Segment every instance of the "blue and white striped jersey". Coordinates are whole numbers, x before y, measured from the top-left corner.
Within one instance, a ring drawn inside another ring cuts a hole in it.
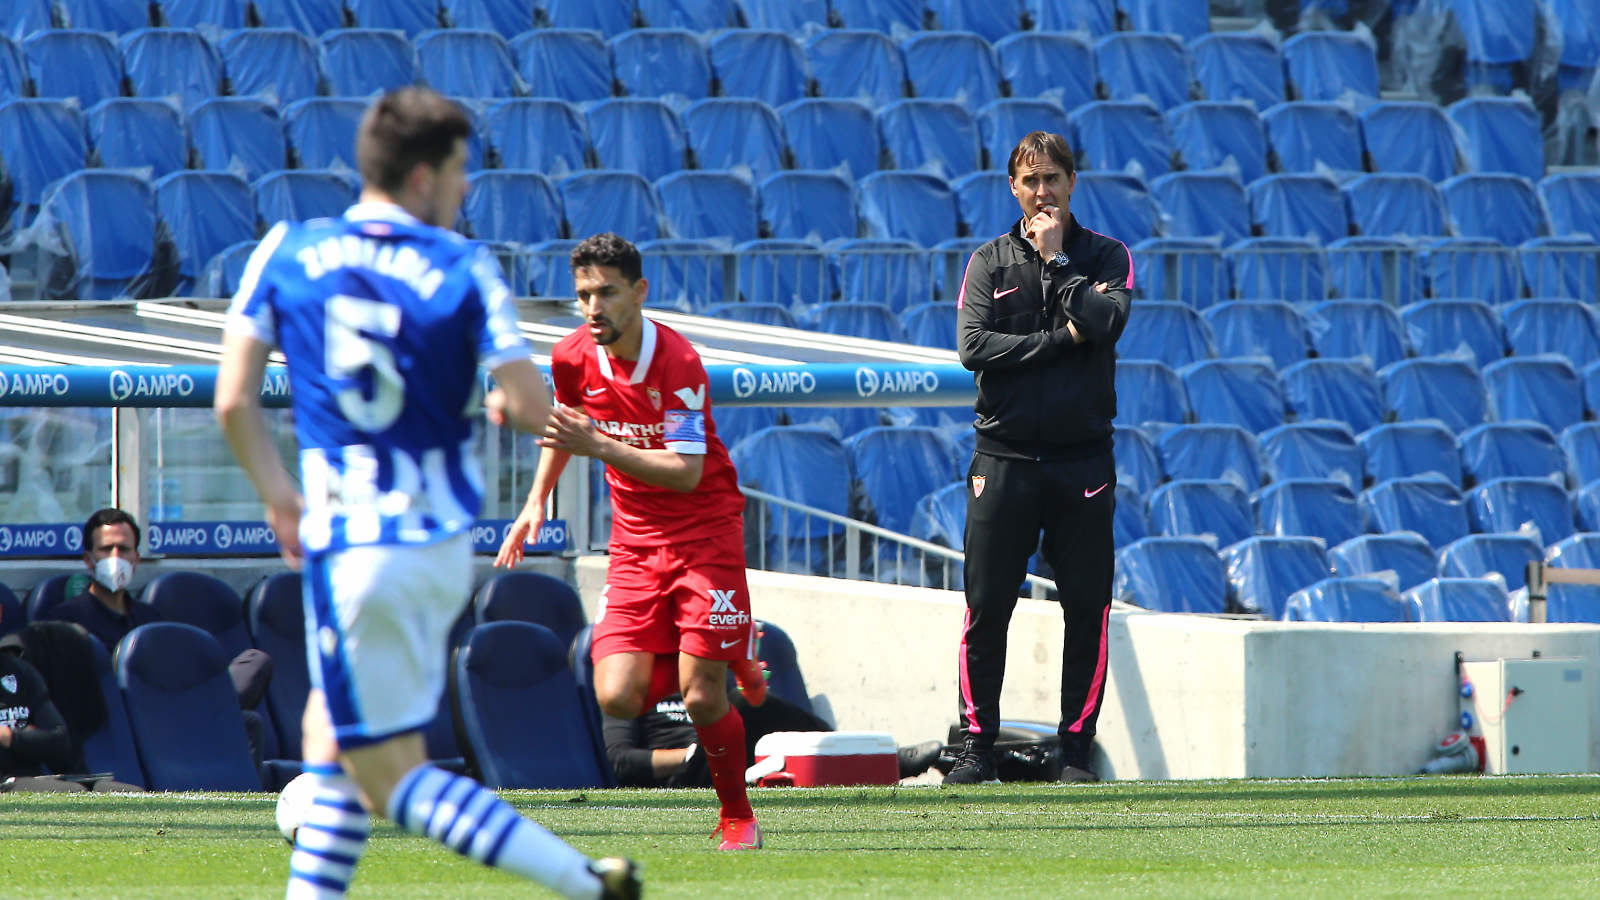
[[[368,203],[352,206],[343,217],[274,226],[251,256],[230,309],[227,329],[281,348],[287,362],[305,503],[300,536],[307,554],[361,545],[430,543],[470,527],[480,511],[483,475],[473,445],[481,387],[478,373],[532,353],[517,329],[515,309],[494,256],[452,232],[423,224],[395,205]]]

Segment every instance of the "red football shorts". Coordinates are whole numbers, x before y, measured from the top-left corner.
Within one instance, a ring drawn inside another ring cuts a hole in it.
[[[596,622],[591,655],[594,660],[619,652],[644,652],[658,655],[679,652],[706,659],[729,661],[754,657],[754,628],[745,573],[742,531],[732,530],[721,536],[672,545],[649,547],[612,546],[607,581]]]

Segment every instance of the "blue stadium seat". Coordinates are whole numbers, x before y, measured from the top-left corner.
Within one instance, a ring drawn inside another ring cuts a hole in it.
[[[932,286],[927,264],[928,253],[911,241],[867,238],[831,242],[827,248],[831,264],[838,273],[840,294],[846,299],[866,299],[884,302],[897,309],[932,299]]]
[[[930,173],[913,171],[886,171],[870,174],[858,182],[858,211],[862,228],[869,238],[910,241],[924,247],[930,247],[957,231],[959,215],[955,196],[943,179]]]
[[[1318,356],[1332,358],[1365,357],[1375,370],[1407,357],[1409,346],[1403,322],[1392,306],[1380,300],[1362,299],[1344,299],[1318,303],[1306,310],[1305,320],[1312,344]]]
[[[530,169],[559,177],[585,168],[588,149],[587,127],[584,119],[571,104],[561,100],[514,98],[499,102],[489,107],[484,116],[484,132],[491,155],[499,166],[510,169]]]
[[[754,304],[778,304],[786,308],[797,310],[833,299],[838,290],[827,258],[814,242],[793,240],[765,239],[745,243],[738,247],[738,272],[740,292],[746,302]]]
[[[1562,36],[1562,47],[1558,83],[1564,91],[1591,84],[1594,71],[1600,64],[1600,10],[1580,0],[1555,0],[1550,5],[1550,11],[1555,17]]]
[[[4,33],[14,40],[20,41],[36,31],[49,29],[54,26],[54,12],[52,0],[18,0],[8,6],[7,13],[4,19],[0,21],[0,28],[5,29]]]
[[[1544,424],[1554,431],[1559,431],[1583,419],[1585,405],[1578,374],[1566,357],[1548,354],[1502,360],[1484,367],[1483,380],[1488,396],[1490,413],[1496,421],[1530,420]]]
[[[253,28],[236,30],[223,37],[218,46],[232,95],[261,97],[279,106],[317,95],[323,77],[317,44],[301,33],[288,29]]]
[[[1178,302],[1166,301],[1147,301],[1140,303],[1139,315],[1130,316],[1118,344],[1119,358],[1155,360],[1177,368],[1217,356],[1215,340],[1207,323],[1195,310]]]
[[[683,125],[677,113],[661,100],[647,98],[615,98],[594,103],[586,112],[591,143],[601,166],[635,172],[652,181],[685,167],[688,145]]]
[[[529,96],[576,102],[603,99],[611,95],[613,79],[606,45],[597,32],[575,29],[539,29],[517,36],[509,45],[516,60],[518,73],[527,85]]]
[[[844,441],[856,486],[852,489],[854,517],[900,533],[909,533],[912,514],[919,499],[959,478],[953,444],[938,430],[924,426],[880,427],[863,430]],[[880,547],[880,557],[885,550],[892,554],[892,546]]]
[[[779,425],[778,409],[771,407],[722,407],[715,412],[715,431],[726,446],[731,448],[745,437],[762,429]],[[735,306],[747,304],[724,304]]]
[[[1443,197],[1435,186],[1418,174],[1367,174],[1348,182],[1343,188],[1351,222],[1363,235],[1420,237],[1445,234],[1445,209]]]
[[[1361,494],[1359,501],[1370,531],[1379,532],[1413,531],[1423,536],[1432,546],[1439,548],[1466,535],[1469,530],[1465,500],[1455,485],[1439,475],[1431,474],[1393,478],[1380,482]]]
[[[1600,413],[1600,361],[1586,365],[1581,371],[1586,407],[1593,413]]]
[[[1169,110],[1189,101],[1191,97],[1188,57],[1180,37],[1164,33],[1121,32],[1099,39],[1094,45],[1096,70],[1109,98],[1118,101],[1131,101],[1139,97],[1163,110]]]
[[[455,657],[450,673],[452,712],[470,770],[491,788],[558,788],[603,787],[614,784],[602,748],[588,724],[574,677],[567,664],[567,645],[548,628],[527,622],[501,621],[478,626],[471,631]],[[541,710],[538,718],[521,714],[532,707]]]
[[[755,240],[758,230],[757,195],[749,181],[737,175],[718,171],[681,171],[662,178],[654,184],[665,221],[672,234],[680,238],[699,239],[721,238],[736,242]]]
[[[152,177],[159,177],[186,166],[187,146],[182,115],[174,104],[161,100],[124,98],[111,98],[94,105],[87,112],[88,137],[93,154],[101,166],[108,168],[150,168]]]
[[[756,324],[792,328],[799,327],[788,306],[778,304],[743,302],[727,302],[708,308],[703,314],[709,317]],[[772,409],[766,407],[752,409]]]
[[[1568,585],[1549,585],[1547,598],[1546,617],[1547,622],[1600,622],[1600,588],[1592,586]],[[1545,553],[1546,566],[1569,568],[1600,568],[1600,537],[1592,533],[1580,533],[1548,547]],[[1516,618],[1520,621],[1526,618],[1520,615]]]
[[[906,96],[907,78],[905,60],[899,47],[882,32],[847,28],[819,32],[807,40],[805,51],[821,97],[863,100],[871,106],[880,106]]]
[[[1185,171],[1170,173],[1153,179],[1149,186],[1163,210],[1166,234],[1174,237],[1217,238],[1224,244],[1232,244],[1251,234],[1249,202],[1243,188],[1236,176],[1230,172],[1212,171]]]
[[[1539,182],[1538,190],[1549,212],[1553,233],[1564,234],[1587,232],[1591,237],[1600,238],[1594,231],[1596,222],[1600,222],[1600,174],[1589,172],[1566,172],[1547,176]]]
[[[1227,593],[1225,569],[1215,550],[1204,540],[1187,537],[1150,537],[1135,542],[1118,552],[1113,594],[1116,599],[1156,611],[1171,612],[1221,613],[1225,610]]]
[[[650,284],[650,293],[647,302],[650,306],[694,313],[706,306],[724,302],[725,283],[733,277],[733,254],[728,252],[728,244],[722,240],[667,238],[640,242],[638,248],[643,258],[643,271]]]
[[[1283,620],[1288,621],[1353,623],[1358,622],[1405,622],[1410,620],[1412,613],[1410,604],[1402,600],[1393,588],[1381,579],[1368,577],[1334,577],[1320,581],[1292,594],[1285,603]]]
[[[1397,577],[1399,590],[1404,591],[1438,576],[1438,564],[1432,549],[1423,537],[1415,533],[1403,532],[1382,534],[1364,534],[1343,542],[1327,551],[1335,575],[1344,576],[1374,575],[1381,572],[1393,572]]]
[[[636,0],[638,14],[643,23],[651,27],[662,28],[668,27],[700,32],[709,32],[721,29],[738,27],[742,25],[736,0]]]
[[[1249,104],[1241,101],[1196,101],[1173,108],[1165,114],[1177,150],[1189,169],[1213,169],[1226,167],[1230,159],[1242,183],[1251,183],[1266,173],[1268,150],[1265,130],[1257,113]]]
[[[151,580],[141,592],[140,599],[154,607],[164,621],[185,623],[201,629],[216,639],[223,653],[230,659],[252,646],[246,623],[244,604],[238,594],[224,582],[214,576],[192,571],[163,572]]]
[[[1352,488],[1340,480],[1318,477],[1276,482],[1262,489],[1256,500],[1256,523],[1263,533],[1284,536],[1308,536],[1322,539],[1327,546],[1333,546],[1364,533],[1363,518]]]
[[[122,36],[120,43],[124,69],[133,95],[148,97],[175,97],[184,108],[222,94],[224,69],[222,57],[212,43],[195,30],[171,28],[144,28]]]
[[[832,170],[844,165],[848,177],[858,178],[878,170],[881,147],[873,112],[866,104],[854,101],[811,98],[792,102],[779,110],[796,167],[801,169]]]
[[[205,265],[192,290],[193,295],[218,298],[229,298],[237,293],[248,259],[258,244],[255,240],[235,242],[213,256]]]
[[[756,188],[762,204],[762,221],[772,236],[788,240],[832,240],[856,236],[856,195],[848,180],[829,171],[779,171],[778,175],[768,177]]]
[[[422,32],[442,27],[440,0],[344,0],[346,10],[359,28],[397,30],[404,32],[407,38],[411,38]]]
[[[1140,494],[1146,494],[1164,481],[1165,477],[1160,454],[1148,436],[1140,428],[1119,426],[1115,429],[1114,442],[1114,455],[1118,487],[1126,487]]]
[[[1188,421],[1190,417],[1187,395],[1182,381],[1170,367],[1156,359],[1129,359],[1120,360],[1115,371],[1117,410],[1115,421],[1118,425],[1136,426],[1150,421],[1180,423]]]
[[[958,311],[957,305],[952,302],[929,302],[911,306],[904,310],[901,315],[909,343],[920,346],[956,350],[956,327]]]
[[[527,95],[527,87],[518,74],[508,45],[502,36],[488,30],[440,29],[418,35],[414,41],[420,79],[435,90],[448,95],[475,98],[499,98]]]
[[[1064,136],[1070,134],[1071,125],[1061,103],[1045,98],[1013,98],[998,99],[979,109],[976,116],[980,139],[987,161],[987,168],[1000,171],[1006,170],[1011,153],[1022,136],[1035,131],[1043,131]],[[1017,37],[1048,37],[1024,34]]]
[[[90,641],[89,646],[93,656],[94,676],[105,705],[105,720],[83,740],[81,748],[85,767],[91,772],[110,772],[117,781],[141,787],[146,786],[146,779],[140,763],[127,712],[112,664],[110,651],[98,641]]]
[[[1570,426],[1560,433],[1559,442],[1568,463],[1568,483],[1574,487],[1582,487],[1600,478],[1600,423],[1585,422]]]
[[[1309,354],[1306,325],[1295,306],[1281,301],[1257,300],[1253,301],[1229,301],[1209,307],[1202,313],[1213,335],[1217,354],[1223,358],[1266,357],[1279,369],[1304,360]]]
[[[1482,237],[1496,240],[1508,245],[1517,245],[1549,233],[1549,224],[1532,182],[1521,176],[1499,173],[1474,173],[1451,178],[1441,183],[1440,188],[1457,234],[1467,237]]]
[[[418,57],[414,46],[402,36],[393,32],[369,29],[341,29],[323,34],[320,40],[322,68],[328,81],[331,95],[362,97],[411,84],[419,79]]]
[[[1073,127],[1072,142],[1078,168],[1126,172],[1131,170],[1145,180],[1167,173],[1172,167],[1173,145],[1161,112],[1147,101],[1097,101],[1083,105],[1069,112]]]
[[[926,0],[927,11],[932,20],[930,26],[944,30],[977,32],[985,41],[995,42],[1020,31],[1023,8],[1021,0],[931,0]]]
[[[288,170],[271,173],[257,180],[253,186],[258,227],[267,228],[280,221],[300,221],[313,218],[339,216],[356,201],[357,191],[346,173],[323,170]]]
[[[344,98],[313,97],[291,103],[283,108],[282,115],[289,146],[300,168],[310,169],[339,168],[354,170],[358,167],[355,152],[357,131],[367,105],[364,101]]]
[[[252,239],[256,233],[250,186],[242,177],[231,173],[207,171],[178,171],[156,181],[153,186],[157,216],[171,235],[178,251],[178,293],[189,293],[196,285],[207,263],[231,245]]]
[[[1230,603],[1233,608],[1246,613],[1258,613],[1270,620],[1281,619],[1289,595],[1330,576],[1331,568],[1321,544],[1313,538],[1269,535],[1252,537],[1225,548],[1219,554],[1226,568]]]
[[[1285,368],[1280,374],[1286,405],[1301,420],[1330,419],[1346,423],[1358,433],[1381,423],[1384,412],[1377,379],[1369,361],[1359,358],[1317,358],[1303,361]]]
[[[1478,578],[1435,578],[1406,591],[1401,599],[1413,605],[1415,621],[1424,622],[1504,622],[1510,620],[1510,608],[1505,588],[1489,580]]]
[[[243,28],[247,25],[248,2],[244,0],[159,0],[160,13],[169,26],[197,28],[209,26],[225,29]]]
[[[893,309],[885,303],[860,301],[847,301],[817,305],[810,312],[812,326],[817,330],[832,334],[901,343],[906,342],[903,327]]]
[[[1317,243],[1306,239],[1274,237],[1253,237],[1239,241],[1228,248],[1234,286],[1241,299],[1282,299],[1295,302],[1321,300],[1327,296],[1327,277],[1324,258]]]
[[[464,233],[483,241],[529,243],[562,237],[563,209],[555,189],[545,176],[530,169],[495,169],[472,173],[467,180],[468,191],[461,210],[462,218],[466,224]]]
[[[1441,578],[1483,578],[1496,572],[1504,578],[1506,589],[1510,591],[1519,590],[1526,586],[1525,571],[1526,563],[1543,558],[1543,550],[1538,540],[1531,533],[1502,533],[1472,534],[1456,540],[1439,551]]]
[[[913,31],[922,28],[924,15],[923,0],[830,0],[832,11],[844,28],[869,30],[889,34],[896,26]]]
[[[1449,178],[1459,171],[1457,146],[1451,122],[1436,104],[1422,101],[1386,101],[1369,106],[1361,115],[1365,146],[1374,172],[1417,174],[1436,182]]]
[[[1592,304],[1600,302],[1600,244],[1585,236],[1536,238],[1521,245],[1519,255],[1522,266],[1522,274],[1531,294],[1536,297],[1566,297]]]
[[[1580,489],[1575,496],[1576,511],[1579,529],[1588,532],[1600,532],[1600,484],[1591,482]]]
[[[586,29],[599,31],[606,39],[633,28],[634,0],[542,0],[540,6],[545,20],[552,28],[567,29]]]
[[[1337,182],[1325,175],[1288,173],[1267,176],[1254,181],[1248,185],[1252,223],[1263,235],[1296,238],[1310,238],[1326,244],[1345,238],[1350,228],[1348,213]]]
[[[825,26],[828,22],[829,13],[827,0],[743,0],[742,4],[746,18],[751,28],[776,30],[788,33],[805,31],[808,25]]]
[[[1255,491],[1263,482],[1263,468],[1257,441],[1253,434],[1236,425],[1190,424],[1163,429],[1156,440],[1160,453],[1162,468],[1171,479],[1196,478],[1219,478],[1231,481],[1245,491]]]
[[[1093,48],[1078,34],[1025,31],[994,40],[994,52],[999,62],[1001,79],[1009,86],[1011,98],[1043,98],[1064,110],[1095,100],[1097,77],[1094,68]],[[1022,135],[1034,129],[1016,129],[1012,142]],[[1047,128],[1054,133],[1066,135],[1066,128]]]
[[[691,151],[699,167],[705,169],[748,169],[754,178],[761,179],[785,168],[786,149],[782,123],[775,112],[761,101],[747,98],[719,98],[701,100],[689,105],[682,115]]]
[[[972,173],[951,182],[957,198],[961,222],[966,233],[986,239],[1006,233],[1018,220],[1020,214],[1018,204],[1010,192],[1008,176],[999,171],[981,171]]]
[[[145,298],[167,296],[176,280],[176,254],[170,234],[158,228],[154,199],[148,181],[136,173],[118,170],[81,170],[54,183],[42,199],[32,238],[40,244],[43,300],[85,300],[124,297]]]
[[[892,102],[879,110],[878,119],[881,139],[894,168],[934,172],[947,179],[967,174],[980,168],[981,152],[977,125],[964,107],[956,101],[937,99],[908,99]]]
[[[1291,479],[1321,478],[1334,480],[1354,490],[1362,486],[1364,474],[1364,461],[1361,449],[1349,425],[1344,422],[1328,419],[1309,419],[1272,428],[1259,435],[1261,454],[1270,478],[1277,483]]]
[[[152,790],[207,790],[256,791],[263,785],[254,767],[238,702],[227,673],[228,658],[214,638],[197,627],[180,623],[162,622],[136,627],[120,644],[114,662],[135,745],[146,776],[145,786]]]
[[[1026,10],[1037,31],[1083,31],[1097,38],[1110,33],[1116,29],[1116,6],[1113,0],[1087,0],[1083,2],[1061,3],[1056,0],[1024,0]]]
[[[1471,483],[1482,483],[1503,477],[1534,477],[1563,482],[1567,469],[1567,459],[1553,432],[1545,426],[1533,421],[1485,423],[1461,433],[1458,442],[1465,471]]]
[[[1570,300],[1546,299],[1529,299],[1511,303],[1500,310],[1507,340],[1514,356],[1525,356],[1552,353],[1566,357],[1575,367],[1600,358],[1600,316],[1587,304]]]
[[[1428,240],[1421,245],[1420,259],[1432,295],[1436,297],[1470,297],[1493,304],[1503,303],[1521,295],[1522,284],[1515,253],[1494,239],[1459,237]]]
[[[1139,31],[1175,34],[1184,40],[1192,40],[1209,32],[1210,24],[1206,7],[1198,4],[1171,3],[1164,0],[1118,0],[1117,7],[1127,18],[1132,29]]]
[[[189,113],[189,137],[201,168],[233,172],[250,181],[287,166],[288,146],[283,126],[273,105],[261,99],[224,97],[211,100],[197,106]]]
[[[1451,104],[1448,109],[1450,119],[1463,138],[1462,149],[1470,171],[1511,173],[1536,181],[1544,176],[1544,144],[1539,113],[1526,97],[1471,97]]]
[[[24,622],[41,621],[48,618],[47,613],[55,606],[69,598],[65,590],[71,574],[67,573],[59,573],[47,577],[30,589],[24,602]]]
[[[1181,479],[1169,482],[1153,490],[1148,497],[1148,509],[1151,528],[1158,534],[1175,537],[1212,535],[1218,546],[1228,546],[1255,534],[1255,526],[1248,497],[1242,489],[1231,481],[1216,479]]]
[[[560,181],[558,187],[567,216],[569,234],[586,236],[604,231],[613,231],[631,240],[648,240],[659,236],[660,205],[658,199],[649,183],[638,173],[613,170],[588,170],[571,175]]]
[[[151,22],[150,11],[155,4],[142,0],[56,0],[62,17],[62,27],[114,33],[128,32],[149,26]]]
[[[1436,299],[1408,305],[1401,310],[1410,342],[1418,354],[1424,356],[1444,355],[1467,356],[1479,367],[1505,357],[1505,343],[1500,320],[1493,307],[1475,300]]]
[[[12,185],[12,196],[9,227],[0,229],[0,234],[5,234],[33,220],[48,184],[83,167],[89,154],[84,116],[76,106],[61,99],[15,99],[0,105],[0,160],[4,160]]]
[[[1362,138],[1359,122],[1351,112],[1336,103],[1301,101],[1278,104],[1262,112],[1262,119],[1281,171],[1313,173],[1324,167],[1340,172],[1360,172],[1364,169]]]
[[[704,47],[694,33],[682,29],[664,28],[640,28],[623,33],[608,41],[612,72],[625,94],[643,97],[661,97],[676,95],[692,101],[708,96],[711,85],[711,66]]]
[[[491,576],[475,592],[472,609],[475,623],[479,626],[498,621],[519,621],[543,626],[552,632],[563,647],[568,647],[587,622],[581,601],[575,589],[565,580],[545,573],[526,571],[508,571]]]
[[[1159,207],[1140,178],[1124,172],[1080,171],[1077,176],[1071,207],[1075,219],[1102,233],[1115,235],[1126,244],[1136,245],[1154,236],[1158,229]]]
[[[319,35],[328,30],[339,28],[343,25],[341,7],[317,0],[250,0],[260,26],[292,29],[310,36]]]
[[[0,583],[0,637],[4,637],[21,629],[26,623],[24,619],[24,609],[21,601],[11,589]]]
[[[1113,519],[1113,548],[1118,550],[1150,535],[1151,530],[1144,502],[1139,493],[1127,485],[1119,483],[1115,489],[1116,500]],[[964,485],[956,485],[964,489]]]
[[[804,52],[795,40],[783,32],[741,29],[722,32],[709,41],[708,54],[712,72],[724,95],[753,98],[775,107],[805,97],[811,76]]]
[[[1379,370],[1377,374],[1383,390],[1385,410],[1396,420],[1438,419],[1453,431],[1459,432],[1486,420],[1487,402],[1483,384],[1476,368],[1470,361],[1448,356],[1428,356],[1398,362]]]
[[[26,59],[20,46],[3,31],[4,25],[0,23],[0,101],[31,95],[32,88],[28,76]]]
[[[1231,274],[1222,256],[1220,242],[1185,238],[1146,238],[1133,244],[1134,280],[1142,297],[1176,300],[1199,310],[1231,297]],[[1082,189],[1073,199],[1075,215],[1080,215]],[[1148,206],[1153,203],[1141,187],[1137,194]],[[1117,179],[1133,180],[1128,176],[1111,176]],[[1080,186],[1086,183],[1086,174],[1080,177]]]
[[[529,291],[533,296],[548,297],[573,297],[575,289],[569,264],[570,252],[580,242],[572,239],[557,239],[533,243],[527,246],[529,257]],[[589,193],[597,189],[593,183],[586,183],[578,193],[586,199]],[[649,234],[639,234],[637,241],[655,239],[654,219]],[[636,183],[629,181],[622,190],[630,192],[635,189]],[[558,192],[562,193],[564,206],[567,196],[558,182]],[[648,193],[648,183],[644,183],[648,195],[654,197]],[[568,234],[573,226],[568,222]]]
[[[1379,96],[1379,75],[1373,37],[1352,32],[1310,31],[1298,34],[1283,43],[1283,53],[1288,84],[1298,100],[1327,101],[1339,100],[1347,91],[1373,99]]]
[[[302,720],[307,696],[311,686],[306,654],[304,628],[305,623],[301,575],[293,572],[281,572],[266,577],[248,592],[245,599],[248,625],[253,645],[273,658],[273,669],[264,700],[269,713],[268,719],[276,727],[279,749],[289,759],[299,759],[301,754]]]
[[[124,81],[122,54],[111,36],[97,32],[62,29],[38,31],[21,41],[29,73],[38,98],[57,98],[76,97],[82,107],[90,106],[104,99],[121,95]]]
[[[1391,305],[1403,305],[1420,299],[1424,293],[1423,272],[1414,247],[1408,239],[1365,236],[1351,236],[1334,241],[1327,245],[1329,287],[1336,297],[1353,298],[1379,298]]]
[[[821,427],[777,427],[756,432],[739,443],[731,452],[741,485],[842,516],[849,515],[850,480],[837,476],[850,470],[850,456],[838,438]],[[843,528],[820,518],[758,506],[746,520],[753,524],[757,546],[747,548],[747,558],[753,566],[778,571],[830,574],[829,558],[842,562],[843,552],[829,554],[828,541],[843,534]]]
[[[1203,95],[1212,100],[1240,100],[1252,103],[1257,110],[1263,111],[1285,100],[1285,88],[1282,58],[1278,47],[1272,39],[1260,33],[1251,31],[1231,31],[1204,34],[1188,43],[1195,76]]]
[[[792,407],[786,410],[792,426],[808,426],[822,429],[841,441],[868,429],[895,423],[890,420],[885,409],[881,408],[851,406],[847,407]]]
[[[1484,482],[1468,493],[1467,500],[1474,530],[1489,533],[1514,532],[1524,529],[1530,522],[1538,532],[1539,546],[1553,544],[1571,535],[1575,528],[1572,504],[1560,482],[1544,477],[1503,477]]]
[[[442,0],[443,18],[457,29],[478,29],[496,32],[507,40],[536,26],[534,9],[551,4],[519,0]]]
[[[1454,434],[1439,421],[1385,423],[1360,433],[1358,437],[1364,453],[1367,481],[1375,483],[1398,477],[1418,476],[1434,473],[1457,485],[1463,484],[1463,465]]]
[[[940,98],[954,100],[971,112],[1002,95],[1000,67],[994,51],[987,40],[972,32],[956,31],[919,32],[904,39],[900,45],[913,95],[922,98]]]

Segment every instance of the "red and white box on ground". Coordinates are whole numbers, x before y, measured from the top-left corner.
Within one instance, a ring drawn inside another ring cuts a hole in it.
[[[876,784],[896,784],[899,780],[897,747],[891,734],[876,732],[774,732],[759,738],[755,748],[755,760],[748,773],[756,784],[763,786],[842,786]]]

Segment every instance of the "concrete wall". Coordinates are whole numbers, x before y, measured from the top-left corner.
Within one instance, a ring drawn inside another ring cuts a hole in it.
[[[1102,775],[1121,779],[1405,774],[1418,770],[1439,738],[1453,729],[1458,712],[1452,654],[1459,649],[1470,660],[1541,655],[1584,659],[1592,686],[1600,653],[1600,627],[1568,625],[1346,625],[1292,624],[1162,614],[1119,608],[1111,615],[1107,693],[1099,724],[1098,754]],[[901,743],[944,737],[956,718],[956,651],[965,607],[960,593],[750,571],[754,614],[783,626],[795,643],[809,691],[828,705],[841,729],[891,731]],[[1002,717],[1053,723],[1059,719],[1060,612],[1053,603],[1022,599],[1012,620]],[[585,557],[575,564],[577,583],[592,618],[604,580],[605,557]],[[1591,696],[1590,770],[1600,769],[1600,691]]]

